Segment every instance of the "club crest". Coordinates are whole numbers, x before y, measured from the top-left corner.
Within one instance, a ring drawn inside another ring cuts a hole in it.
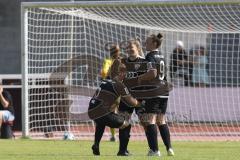
[[[140,64],[134,64],[135,71],[136,69],[137,71],[140,67]]]

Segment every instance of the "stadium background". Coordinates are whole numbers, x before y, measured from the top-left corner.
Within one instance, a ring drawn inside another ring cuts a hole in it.
[[[40,0],[10,0],[1,0],[0,3],[0,54],[1,55],[0,62],[0,79],[3,79],[1,75],[4,74],[15,74],[17,75],[21,74],[21,46],[20,9],[20,2],[37,2]],[[210,37],[205,37],[207,44],[207,42],[212,44],[209,50],[215,50],[210,54],[209,60],[212,65],[208,66],[209,71],[213,78],[215,79],[211,79],[211,83],[210,86],[215,87],[221,85],[221,87],[231,84],[231,86],[236,86],[240,84],[240,65],[239,59],[229,58],[234,60],[232,62],[226,63],[229,65],[223,65],[220,61],[229,57],[239,57],[239,52],[234,51],[239,47],[233,47],[239,45],[239,34],[233,34],[235,35],[227,34],[215,34],[213,35],[207,35]],[[15,101],[16,115],[16,119],[14,129],[17,130],[21,130],[21,93],[20,88],[11,88],[10,91],[13,95]],[[233,48],[221,48],[221,44],[225,43],[232,44]],[[230,42],[229,41],[231,36],[235,36],[235,40]],[[20,84],[20,81],[14,81],[13,84]],[[233,72],[228,72],[227,68],[231,68]],[[6,80],[2,82],[7,84],[11,82]],[[41,0],[41,2],[48,1],[54,1],[52,0]],[[221,50],[221,55],[217,53]],[[232,51],[231,54],[226,54]],[[234,74],[229,76],[228,74]],[[62,0],[56,0],[59,1],[64,1]],[[228,50],[228,52],[223,51]],[[212,45],[217,44],[219,45]]]

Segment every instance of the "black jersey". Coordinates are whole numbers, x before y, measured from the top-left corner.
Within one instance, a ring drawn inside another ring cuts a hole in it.
[[[125,62],[126,65],[132,67],[128,67],[128,76],[124,81],[124,83],[128,88],[130,92],[135,98],[142,99],[150,99],[154,97],[156,97],[168,95],[169,91],[171,91],[172,87],[172,85],[171,84],[167,82],[167,75],[166,77],[167,70],[166,68],[164,56],[157,51],[151,51],[146,57],[146,59],[138,63],[137,62],[127,63]],[[153,79],[149,80],[141,81],[141,84],[138,84],[138,80],[136,76],[138,76],[146,72],[151,69],[156,69],[157,71],[157,77]],[[137,72],[136,73],[135,68],[139,68]]]
[[[124,58],[120,61],[124,64],[125,64],[127,72],[126,75],[125,81],[132,78],[135,78],[142,74],[146,72],[147,70],[146,66],[147,62],[144,58],[140,57],[138,57],[134,60],[129,59],[131,58]]]
[[[146,100],[145,103],[146,107],[144,108],[146,109],[145,112],[148,113],[161,113],[166,114],[167,104],[168,99],[166,98],[160,98],[163,96],[168,96],[172,88],[172,86],[171,84],[167,82],[167,67],[165,61],[164,55],[160,54],[162,53],[158,51],[150,51],[146,56],[146,60],[148,60],[149,64],[149,69],[156,69],[157,71],[157,75],[155,79],[154,80],[159,88],[158,92],[151,98]]]
[[[125,78],[123,82],[129,89],[131,94],[132,90],[132,86],[133,87],[131,82],[135,80],[139,75],[144,74],[147,70],[146,66],[147,62],[144,58],[140,57],[138,57],[134,60],[129,59],[131,58],[125,58],[121,59],[121,63],[125,64],[126,68],[126,74]],[[123,101],[121,101],[119,105],[119,111],[131,113],[133,113],[134,108],[130,106]],[[135,81],[134,86],[136,83]]]
[[[126,86],[122,83],[117,81],[107,80],[103,80],[100,86],[97,90],[94,95],[90,101],[88,113],[90,118],[93,119],[97,118],[95,117],[100,117],[115,111],[116,107],[116,105],[114,105],[117,99],[121,96],[124,101],[124,97],[129,95],[130,94]]]
[[[10,93],[8,91],[4,90],[2,93],[3,97],[8,101],[9,105],[7,108],[4,108],[2,104],[0,102],[0,110],[7,110],[13,114],[14,116],[14,110],[12,97]]]
[[[159,51],[153,51],[149,52],[146,56],[146,60],[149,62],[148,66],[149,70],[151,68],[157,69],[157,76],[156,78],[160,80],[167,80],[167,68],[166,61],[163,54]]]

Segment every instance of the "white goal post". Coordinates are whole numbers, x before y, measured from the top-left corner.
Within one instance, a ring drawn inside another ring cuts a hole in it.
[[[167,59],[169,71],[168,79],[174,84],[174,88],[170,96],[166,115],[173,139],[180,140],[239,140],[240,130],[240,98],[239,94],[240,84],[240,1],[215,0],[210,2],[204,0],[191,2],[187,1],[140,1],[110,1],[94,2],[90,1],[46,3],[42,2],[28,2],[22,3],[21,19],[22,27],[22,67],[23,87],[22,92],[23,110],[23,136],[29,136],[35,138],[62,138],[65,132],[72,132],[76,139],[91,139],[94,132],[94,123],[88,119],[86,114],[89,100],[100,82],[100,70],[104,58],[109,57],[109,53],[104,50],[105,44],[109,42],[119,43],[137,37],[142,40],[143,50],[146,37],[152,34],[163,33],[164,39],[161,50]],[[132,119],[134,126],[130,134],[135,138],[144,138],[143,128],[139,125],[137,116],[133,115]],[[180,55],[178,50],[182,47],[186,51],[185,55]],[[178,45],[177,56],[171,56]],[[110,135],[107,130],[104,135]]]

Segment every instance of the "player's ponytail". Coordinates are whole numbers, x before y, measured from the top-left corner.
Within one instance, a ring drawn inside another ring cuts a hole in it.
[[[110,53],[111,58],[116,59],[118,56],[119,58],[120,50],[119,45],[112,42],[108,42],[110,43],[106,43],[104,47],[106,51],[109,51]]]
[[[154,43],[156,43],[156,48],[159,48],[161,46],[163,38],[163,34],[160,33],[156,35],[154,34],[151,36],[153,40]]]
[[[156,36],[161,40],[163,39],[163,35],[160,33]]]

